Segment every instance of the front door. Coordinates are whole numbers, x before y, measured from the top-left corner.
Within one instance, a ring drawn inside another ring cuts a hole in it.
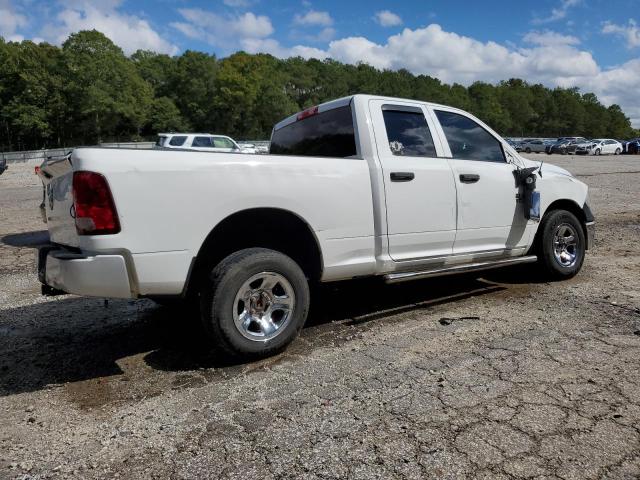
[[[456,190],[451,167],[444,156],[439,137],[433,134],[433,120],[425,114],[425,108],[418,103],[372,100],[369,105],[372,118],[379,160],[381,164],[384,181],[389,255],[393,260],[402,261],[451,255],[456,232]]]
[[[453,253],[458,254],[498,251],[526,245],[529,237],[525,235],[526,225],[522,204],[517,201],[518,190],[513,172],[515,167],[506,160],[501,140],[495,136],[473,119],[456,111],[444,109],[433,110],[448,144],[450,162],[457,188],[458,214],[458,224]]]

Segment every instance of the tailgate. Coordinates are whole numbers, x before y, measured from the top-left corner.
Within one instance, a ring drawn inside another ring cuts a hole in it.
[[[39,175],[43,182],[45,190],[44,200],[47,224],[51,242],[63,245],[78,247],[79,243],[73,215],[73,205],[72,188],[73,172],[71,154],[64,156],[48,158],[41,166]]]

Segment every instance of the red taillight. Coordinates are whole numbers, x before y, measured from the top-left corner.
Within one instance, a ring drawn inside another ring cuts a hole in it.
[[[38,175],[40,174],[41,168],[40,166],[35,166],[34,171],[35,174]]]
[[[318,114],[318,106],[317,106],[309,108],[303,111],[297,115],[297,120],[299,121],[314,115]]]
[[[98,173],[86,171],[78,171],[73,174],[73,192],[76,230],[79,235],[96,235],[115,234],[120,232],[120,225],[112,195],[105,177]]]

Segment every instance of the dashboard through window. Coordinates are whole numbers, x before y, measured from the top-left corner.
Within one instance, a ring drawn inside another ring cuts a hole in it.
[[[230,149],[234,148],[234,144],[228,139],[223,137],[214,137],[213,139],[214,147],[217,148],[225,148]]]
[[[419,108],[396,109],[392,107],[383,107],[383,116],[387,133],[387,137],[390,149],[393,154],[399,156],[410,156],[433,157],[437,156],[432,137],[423,113]]]
[[[497,162],[506,162],[501,143],[493,136],[477,123],[466,116],[450,112],[437,110],[435,112],[447,139],[453,158],[458,159]]]

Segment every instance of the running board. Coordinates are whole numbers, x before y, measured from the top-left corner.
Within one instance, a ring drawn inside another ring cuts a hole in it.
[[[480,262],[444,267],[423,271],[395,273],[391,273],[384,276],[385,282],[391,284],[440,276],[479,271],[520,264],[537,262],[537,258],[534,254],[528,256],[518,257],[489,261]]]

